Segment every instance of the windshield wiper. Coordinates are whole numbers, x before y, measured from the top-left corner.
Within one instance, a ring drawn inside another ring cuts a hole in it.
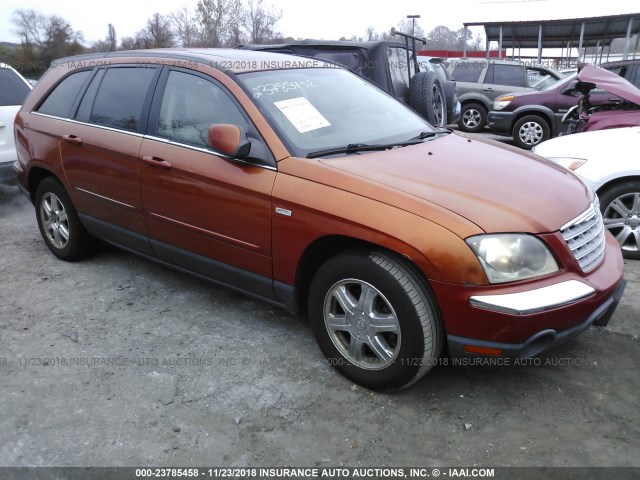
[[[305,157],[310,158],[316,158],[324,156],[344,153],[351,154],[366,151],[380,151],[390,149],[394,147],[416,144],[421,142],[411,140],[413,141],[407,142],[384,144],[350,144],[346,146],[326,149],[317,151],[310,153]]]
[[[423,140],[428,138],[432,138],[442,134],[448,134],[452,132],[450,129],[436,129],[438,130],[430,131],[426,131],[422,132],[418,135],[411,140]]]
[[[432,138],[442,134],[446,134],[451,133],[451,130],[445,129],[439,129],[434,131],[423,132],[408,141],[385,144],[350,144],[346,146],[330,148],[309,153],[306,157],[309,158],[316,158],[324,156],[340,154],[344,153],[351,154],[366,151],[378,151],[387,150],[396,147],[401,147],[419,144],[424,140],[428,138]]]

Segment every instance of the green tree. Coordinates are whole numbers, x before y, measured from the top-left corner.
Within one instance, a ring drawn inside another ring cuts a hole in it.
[[[425,34],[424,30],[420,25],[417,19],[415,21],[415,30],[414,27],[414,19],[405,18],[400,21],[397,25],[397,30],[403,33],[409,34],[419,38],[424,38]]]
[[[200,38],[199,25],[195,13],[186,7],[183,8],[173,13],[169,16],[172,24],[176,42],[179,47],[194,47],[199,46]]]
[[[66,20],[56,15],[47,16],[32,9],[19,9],[13,12],[12,21],[15,27],[14,32],[21,39],[21,44],[17,51],[15,60],[21,72],[28,76],[40,76],[55,59],[84,52],[84,39],[82,33],[74,30]]]
[[[153,16],[148,19],[146,27],[136,34],[136,44],[138,48],[143,48],[147,49],[154,48],[165,48],[174,46],[174,34],[171,27],[171,19],[156,12]]]
[[[276,11],[273,6],[265,7],[262,0],[249,0],[246,10],[245,19],[245,26],[251,43],[260,44],[264,44],[272,42],[281,36],[276,30],[276,26],[282,16],[282,11]]]
[[[451,49],[455,49],[456,43],[456,33],[445,26],[441,25],[431,30],[427,36],[428,43],[427,47],[431,49],[447,50]]]

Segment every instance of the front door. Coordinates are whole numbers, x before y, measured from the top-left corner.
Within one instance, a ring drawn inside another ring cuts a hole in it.
[[[184,265],[200,274],[221,280],[244,290],[253,290],[263,296],[271,296],[271,194],[276,174],[275,167],[265,167],[233,160],[213,151],[208,145],[208,129],[211,124],[221,123],[239,125],[247,132],[253,128],[245,114],[225,88],[209,77],[196,72],[174,69],[166,71],[155,98],[149,128],[150,135],[144,139],[140,152],[143,208],[152,247],[160,258],[173,264]]]

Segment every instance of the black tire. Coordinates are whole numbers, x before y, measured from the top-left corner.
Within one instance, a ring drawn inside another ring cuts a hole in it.
[[[409,88],[409,105],[422,116],[433,126],[442,128],[447,125],[447,108],[446,99],[442,85],[434,72],[420,72],[411,77]]]
[[[630,180],[608,187],[600,193],[600,205],[605,226],[616,239],[621,247],[623,257],[627,259],[640,260],[640,180]]]
[[[462,105],[460,118],[458,122],[459,129],[465,132],[476,133],[482,131],[487,122],[487,109],[481,104],[473,102],[469,102]]]
[[[380,252],[351,251],[332,258],[319,269],[312,282],[309,297],[309,315],[313,333],[322,351],[331,365],[350,380],[369,389],[391,391],[407,387],[417,381],[435,364],[441,353],[443,341],[443,327],[435,300],[427,285],[401,260],[389,254]]]
[[[550,129],[548,124],[544,119],[537,115],[527,115],[518,120],[514,125],[512,132],[512,135],[515,145],[523,149],[529,150],[535,146],[550,138]]]
[[[37,188],[35,196],[36,217],[41,234],[47,246],[58,258],[68,261],[80,260],[94,251],[96,244],[95,239],[88,234],[78,218],[77,212],[63,186],[51,176],[41,181]]]

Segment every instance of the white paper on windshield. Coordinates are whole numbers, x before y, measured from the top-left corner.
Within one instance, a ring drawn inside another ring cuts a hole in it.
[[[289,121],[300,133],[304,133],[326,127],[331,126],[330,122],[304,97],[293,98],[273,103],[286,117]]]

